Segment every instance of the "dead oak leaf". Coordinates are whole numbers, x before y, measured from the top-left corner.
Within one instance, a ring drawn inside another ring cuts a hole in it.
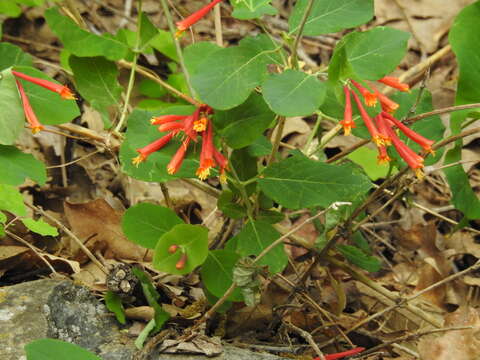
[[[73,232],[81,241],[86,241],[85,245],[92,250],[101,250],[106,258],[110,258],[134,260],[138,261],[151,259],[151,252],[129,241],[122,232],[121,223],[121,213],[115,210],[103,199],[98,199],[84,203],[76,204],[65,202],[64,204],[65,214]],[[73,243],[71,248],[78,254],[78,250]]]

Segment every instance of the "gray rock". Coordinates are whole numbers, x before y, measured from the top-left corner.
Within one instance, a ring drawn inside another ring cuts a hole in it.
[[[129,338],[121,332],[116,321],[101,302],[94,297],[87,288],[75,285],[69,281],[60,281],[47,279],[29,282],[7,287],[0,288],[0,359],[5,360],[26,360],[24,345],[36,339],[50,337],[74,343],[97,354],[104,360],[131,360],[136,350],[133,343],[134,339]],[[225,346],[223,354],[213,358],[208,358],[197,354],[193,355],[152,354],[151,360],[200,360],[204,359],[225,360],[278,360],[283,359],[273,355],[253,352],[229,346]]]

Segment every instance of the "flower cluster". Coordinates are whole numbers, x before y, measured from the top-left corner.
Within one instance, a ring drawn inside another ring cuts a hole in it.
[[[398,136],[394,129],[396,128],[413,141],[420,145],[427,152],[433,153],[432,146],[434,142],[422,136],[411,129],[393,116],[394,111],[398,109],[399,105],[380,92],[371,83],[369,86],[374,92],[370,91],[354,80],[350,78],[350,83],[355,87],[363,98],[365,105],[370,106],[375,106],[379,101],[381,106],[382,111],[372,119],[366,111],[358,94],[347,85],[344,86],[345,98],[345,104],[344,119],[339,123],[343,126],[345,135],[350,134],[352,128],[356,128],[352,116],[352,111],[351,96],[353,96],[361,117],[377,147],[379,153],[378,158],[379,163],[389,162],[391,160],[387,153],[387,146],[393,145],[400,156],[416,174],[419,178],[423,177],[424,158],[418,154],[404,143]],[[385,77],[377,81],[386,85],[401,91],[409,91],[409,85],[400,82],[397,78],[391,77]]]
[[[195,12],[183,20],[176,23],[177,29],[176,37],[177,35],[177,37],[183,33],[186,30],[196,23],[212,10],[214,6],[221,2],[223,0],[213,0],[213,1],[205,6],[199,10]]]
[[[213,140],[213,124],[209,117],[213,112],[213,109],[206,105],[200,105],[191,115],[166,115],[151,118],[151,125],[158,125],[159,132],[167,132],[167,134],[142,148],[135,150],[140,154],[131,161],[136,166],[147,159],[149,155],[161,149],[169,143],[174,136],[182,135],[182,144],[172,158],[167,167],[168,174],[175,174],[180,168],[185,157],[188,148],[191,142],[196,142],[199,134],[202,138],[202,145],[200,155],[200,165],[196,173],[201,180],[205,180],[210,174],[210,170],[218,165],[220,172],[220,179],[222,183],[226,181],[225,170],[228,170],[228,161],[215,146]]]
[[[58,93],[62,98],[67,99],[75,99],[75,97],[71,90],[66,86],[59,84],[43,79],[30,76],[23,73],[12,70],[12,74],[17,78],[16,81],[17,86],[22,102],[25,116],[30,127],[33,134],[35,134],[45,128],[39,121],[35,114],[23,87],[22,83],[17,79],[22,79],[43,87],[51,91]]]

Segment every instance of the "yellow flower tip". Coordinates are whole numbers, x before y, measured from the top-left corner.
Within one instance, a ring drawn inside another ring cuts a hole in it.
[[[63,86],[60,91],[60,96],[64,99],[72,100],[76,100],[77,99],[75,95],[67,86]]]
[[[227,179],[226,175],[224,171],[222,171],[219,176],[219,180],[221,184],[225,184],[227,183]]]
[[[434,150],[430,147],[424,147],[424,150],[431,154],[433,156],[437,155],[436,154]]]
[[[414,169],[415,174],[416,176],[419,180],[423,180],[425,177],[425,175],[422,168],[416,168],[418,169]]]
[[[365,100],[365,104],[370,107],[372,107],[376,105],[377,103],[377,96],[374,94],[370,93],[366,93],[364,98]]]
[[[379,147],[383,145],[385,145],[385,143],[383,139],[378,135],[376,135],[376,136],[372,138],[372,141],[377,145],[375,146]]]
[[[197,169],[196,174],[200,180],[205,180],[209,177],[210,173],[210,167],[203,168],[201,167]]]
[[[205,131],[207,127],[207,118],[203,117],[199,119],[195,121],[194,120],[193,129],[194,131],[199,132]]]
[[[377,162],[379,165],[383,165],[388,163],[392,160],[391,159],[388,155],[384,156],[378,156],[377,158]]]
[[[175,167],[173,166],[168,166],[167,168],[167,172],[169,175],[173,175],[176,171]]]
[[[150,120],[150,124],[154,125],[156,121],[156,117],[152,117]]]
[[[175,33],[175,38],[177,39],[181,37],[185,30],[184,28],[183,30],[181,29],[179,27]]]
[[[145,161],[146,157],[143,155],[142,154],[138,155],[139,156],[133,158],[132,160],[132,164],[137,167],[138,167],[138,166],[141,162]]]
[[[351,135],[351,127],[349,126],[344,126],[344,135],[347,136]]]
[[[36,134],[44,129],[44,126],[40,125],[39,126],[31,127],[31,130],[32,134]]]

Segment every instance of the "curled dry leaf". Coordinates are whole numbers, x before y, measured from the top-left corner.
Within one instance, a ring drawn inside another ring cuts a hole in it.
[[[85,245],[91,250],[101,250],[106,258],[110,258],[134,260],[148,260],[151,256],[151,252],[129,241],[122,232],[121,223],[121,214],[115,210],[103,199],[99,199],[81,204],[74,204],[66,202],[64,205],[65,213],[72,230],[79,239],[86,242]],[[73,253],[83,259],[84,254],[80,254],[78,247],[73,241],[71,247]]]
[[[457,330],[448,331],[439,336],[430,335],[422,338],[418,344],[418,348],[421,359],[430,360],[428,359],[443,360],[477,360],[479,356],[480,340],[477,338],[480,330],[480,316],[476,309],[469,307],[460,307],[456,312],[446,315],[445,323],[445,327],[456,327],[471,326],[473,329]]]

